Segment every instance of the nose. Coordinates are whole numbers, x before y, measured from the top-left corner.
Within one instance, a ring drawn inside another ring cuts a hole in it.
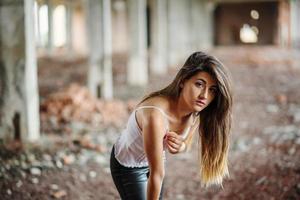
[[[200,96],[201,98],[206,99],[208,98],[208,89],[209,88],[205,87],[201,90]]]

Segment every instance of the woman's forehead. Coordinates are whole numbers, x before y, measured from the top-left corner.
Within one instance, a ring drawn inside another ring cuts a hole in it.
[[[217,82],[216,81],[209,73],[205,72],[201,71],[203,72],[199,72],[193,76],[192,77],[193,80],[197,80],[198,79],[203,81],[208,85],[217,85]]]

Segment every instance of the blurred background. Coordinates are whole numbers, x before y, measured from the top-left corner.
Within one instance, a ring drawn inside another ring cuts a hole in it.
[[[234,199],[272,199],[300,200],[300,0],[25,0],[0,0],[0,199],[69,199],[76,200],[99,199],[104,200],[119,199],[109,171],[109,157],[112,146],[126,125],[128,116],[142,97],[148,93],[166,86],[173,78],[188,56],[195,51],[203,51],[218,57],[230,71],[234,88],[234,107],[229,159],[230,177],[224,180],[223,187],[202,188],[198,175],[198,137],[196,137],[191,152],[175,155],[167,155],[167,160],[164,196],[165,200]]]

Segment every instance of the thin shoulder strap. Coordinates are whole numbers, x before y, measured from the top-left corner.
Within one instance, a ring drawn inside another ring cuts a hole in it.
[[[156,106],[141,106],[135,109],[136,111],[141,109],[148,108],[152,108],[156,109],[162,113],[165,118],[165,121],[167,126],[167,130],[169,130],[169,122],[168,118],[171,118],[163,111],[164,110]]]

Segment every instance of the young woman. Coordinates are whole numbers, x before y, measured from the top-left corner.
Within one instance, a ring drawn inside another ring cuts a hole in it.
[[[162,199],[162,189],[164,175],[165,149],[174,154],[185,151],[191,144],[194,133],[198,133],[200,137],[199,150],[200,177],[203,184],[207,185],[214,184],[221,184],[224,177],[228,174],[227,159],[229,143],[229,135],[231,124],[232,95],[230,82],[227,71],[224,67],[221,62],[214,57],[201,52],[195,52],[189,57],[172,82],[165,88],[150,94],[143,99],[137,106],[130,116],[126,128],[122,133],[112,149],[111,158],[111,171],[114,182],[122,199],[139,200],[153,200]]]

